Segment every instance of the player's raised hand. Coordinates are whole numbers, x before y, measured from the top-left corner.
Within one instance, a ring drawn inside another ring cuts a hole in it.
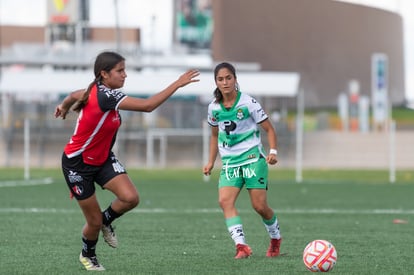
[[[200,72],[199,71],[195,69],[192,69],[187,71],[178,78],[177,83],[180,86],[178,87],[183,87],[190,83],[201,81],[195,77],[200,76]]]

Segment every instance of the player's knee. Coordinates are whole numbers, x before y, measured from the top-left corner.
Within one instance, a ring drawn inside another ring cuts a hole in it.
[[[131,209],[135,207],[139,204],[139,198],[138,194],[131,194],[121,199],[125,204],[127,204],[129,209]]]
[[[132,208],[136,207],[139,203],[139,196],[137,195],[135,196],[133,196],[130,201],[130,206],[131,204]]]
[[[266,214],[268,207],[266,205],[258,204],[252,204],[253,208],[258,214],[262,216]]]
[[[87,223],[88,227],[94,231],[99,231],[102,225],[102,216],[99,212],[100,215],[95,215],[94,217],[90,218],[87,219]]]
[[[232,207],[233,205],[233,200],[226,198],[220,198],[218,201],[219,206],[223,209],[225,209],[229,207]]]

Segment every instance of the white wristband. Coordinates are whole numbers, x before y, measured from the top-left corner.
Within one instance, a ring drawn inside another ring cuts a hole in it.
[[[269,154],[272,154],[277,155],[277,150],[275,149],[270,149],[269,152]]]

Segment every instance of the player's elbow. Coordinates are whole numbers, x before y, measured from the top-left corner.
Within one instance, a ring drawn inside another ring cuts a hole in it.
[[[139,102],[139,104],[134,104],[136,105],[131,106],[130,110],[132,110],[142,112],[151,112],[157,107],[151,102],[152,101],[147,100]]]
[[[141,110],[143,112],[147,112],[149,113],[155,110],[156,108],[157,107],[150,104],[146,104]]]

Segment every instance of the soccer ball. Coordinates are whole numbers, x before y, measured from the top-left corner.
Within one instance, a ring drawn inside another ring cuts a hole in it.
[[[314,240],[308,244],[305,248],[303,252],[303,261],[307,269],[313,272],[327,272],[333,269],[336,263],[337,259],[337,253],[335,247],[329,242],[325,240]]]

